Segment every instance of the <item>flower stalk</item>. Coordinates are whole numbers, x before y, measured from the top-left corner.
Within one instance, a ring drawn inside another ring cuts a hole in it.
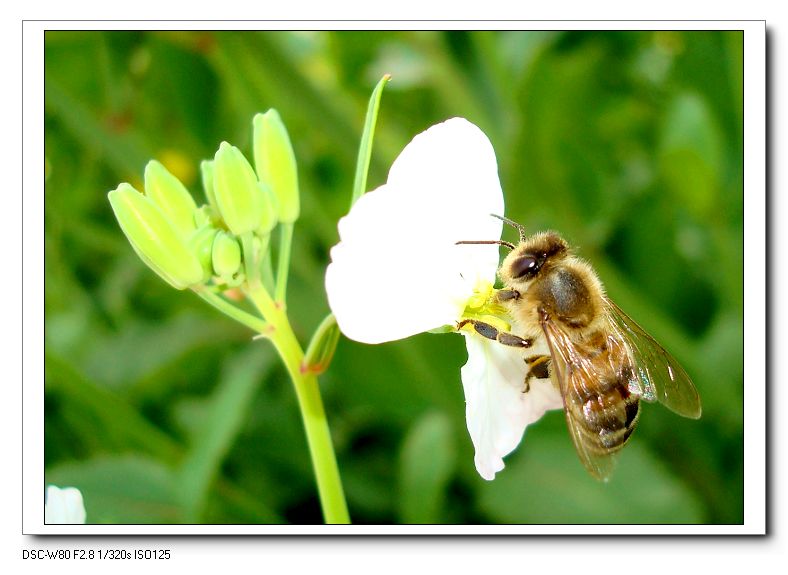
[[[288,371],[295,390],[305,429],[310,454],[316,479],[325,522],[329,524],[349,524],[350,520],[338,467],[316,376],[301,369],[304,358],[304,353],[293,331],[284,308],[276,303],[263,288],[247,291],[247,296],[255,305],[270,327],[266,336],[273,344]]]
[[[253,330],[263,337],[268,337],[271,330],[267,323],[258,317],[244,311],[231,303],[211,289],[205,286],[199,286],[192,288],[194,293],[220,312],[241,324]]]
[[[276,278],[275,301],[285,304],[290,259],[291,255],[292,240],[294,227],[293,223],[284,222],[280,224],[280,237],[278,267]]]

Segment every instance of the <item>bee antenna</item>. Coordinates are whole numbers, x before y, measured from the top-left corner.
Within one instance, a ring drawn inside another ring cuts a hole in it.
[[[457,245],[487,245],[491,244],[500,245],[506,247],[511,250],[513,250],[517,247],[515,245],[509,242],[501,240],[480,240],[476,241],[459,241],[454,244]]]
[[[491,216],[501,220],[501,221],[514,227],[518,230],[519,234],[520,240],[521,241],[525,240],[527,236],[524,226],[512,220],[502,216],[494,214],[490,214]]]

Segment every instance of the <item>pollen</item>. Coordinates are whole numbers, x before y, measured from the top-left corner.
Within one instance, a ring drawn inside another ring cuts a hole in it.
[[[491,302],[494,291],[494,287],[492,283],[486,280],[480,280],[477,283],[472,294],[466,302],[466,310],[482,311]]]
[[[480,280],[476,285],[472,295],[468,298],[463,312],[460,321],[467,319],[478,321],[491,325],[500,331],[506,332],[510,330],[511,326],[505,310],[496,300],[495,295],[496,290],[491,282],[484,280]],[[461,329],[473,334],[475,332],[471,324],[467,324]]]

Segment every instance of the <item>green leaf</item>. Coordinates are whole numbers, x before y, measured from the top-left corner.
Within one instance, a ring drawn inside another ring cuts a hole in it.
[[[259,346],[252,346],[249,351],[232,359],[227,370],[208,403],[205,418],[201,423],[194,438],[192,446],[179,470],[179,489],[178,494],[187,521],[198,521],[201,517],[210,485],[246,419],[253,396],[263,378],[263,371],[272,364],[273,357],[268,348],[263,351]]]
[[[374,137],[375,128],[383,89],[391,78],[387,73],[381,79],[376,86],[370,98],[365,123],[364,129],[359,149],[351,202],[351,206],[365,193]]]
[[[86,374],[110,387],[119,388],[138,386],[169,367],[178,366],[185,356],[216,345],[220,341],[235,341],[247,337],[246,332],[224,318],[213,320],[196,313],[182,313],[169,317],[164,321],[141,320],[134,318],[125,323],[123,331],[113,335],[106,335],[93,343],[88,356],[82,359],[81,363]]]
[[[724,427],[731,429],[741,429],[743,424],[743,393],[742,384],[744,375],[743,366],[743,324],[740,312],[720,313],[698,346],[698,355],[703,358],[707,368],[704,381],[710,383],[706,388],[710,391],[702,396],[703,401],[704,417],[711,417],[722,422]]]
[[[400,490],[399,511],[399,518],[402,523],[419,524],[441,523],[446,499],[446,489],[455,467],[456,457],[456,447],[451,422],[445,414],[438,412],[430,412],[420,418],[411,428],[404,442],[400,456],[399,469],[399,486]]]
[[[662,467],[655,457],[633,438],[634,443],[624,448],[612,479],[604,484],[590,476],[580,462],[567,435],[562,434],[551,436],[534,433],[525,437],[515,456],[509,458],[503,471],[498,474],[493,482],[485,483],[480,480],[480,506],[493,522],[507,523],[584,524],[590,523],[645,524],[699,523],[704,520],[697,496],[688,487]]]
[[[660,146],[660,162],[663,175],[667,181],[669,191],[684,205],[688,207],[697,216],[702,216],[716,209],[715,199],[719,192],[723,158],[720,130],[706,101],[697,94],[686,92],[675,97],[667,111],[662,130]]]
[[[59,418],[64,418],[73,442],[80,445],[92,444],[100,451],[116,450],[121,451],[133,450],[170,460],[179,454],[179,445],[139,413],[132,405],[116,394],[96,384],[80,372],[66,359],[48,350],[45,355],[46,375],[46,391],[48,398],[59,397]],[[54,444],[56,440],[48,438]]]
[[[150,154],[146,146],[133,134],[120,135],[101,122],[97,114],[84,103],[80,96],[74,96],[68,92],[69,87],[65,86],[53,75],[48,72],[45,75],[46,88],[45,99],[47,110],[57,115],[73,138],[87,151],[98,152],[103,160],[123,177],[133,177],[141,171]]]
[[[183,520],[176,498],[177,486],[173,473],[160,462],[140,456],[110,456],[98,457],[84,461],[67,463],[47,470],[45,480],[47,484],[77,487],[82,493],[87,514],[86,523],[113,524],[155,524],[178,523]]]
[[[332,90],[328,83],[311,74],[304,74],[293,55],[283,41],[288,34],[275,32],[240,34],[233,32],[216,32],[211,35],[216,44],[209,57],[223,82],[227,85],[235,104],[235,116],[246,118],[259,111],[262,103],[274,103],[283,116],[301,121],[301,129],[308,125],[312,131],[329,134],[338,154],[350,159],[354,149],[355,137],[352,101],[340,91]],[[295,132],[295,127],[291,126],[291,131]]]

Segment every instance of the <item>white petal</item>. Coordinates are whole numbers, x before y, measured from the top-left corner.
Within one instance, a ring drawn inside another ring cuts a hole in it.
[[[466,420],[475,450],[475,464],[480,475],[487,480],[493,480],[496,473],[504,468],[503,457],[510,453],[520,442],[527,425],[538,420],[547,410],[561,408],[563,404],[560,394],[548,380],[531,380],[529,393],[523,393],[525,376],[527,370],[522,350],[511,348],[473,334],[465,334],[468,354],[468,360],[461,370],[461,374],[466,401]]]
[[[62,488],[51,485],[47,487],[47,495],[45,507],[45,523],[50,524],[85,524],[86,515],[82,495],[78,489],[72,487]]]
[[[350,338],[367,343],[378,343],[399,339],[456,321],[479,278],[493,282],[499,259],[497,246],[457,246],[455,242],[463,240],[494,240],[500,237],[502,223],[488,214],[503,214],[504,207],[494,152],[488,139],[477,127],[463,119],[456,118],[432,127],[414,138],[393,164],[387,184],[361,197],[339,224],[340,242],[331,251],[331,262],[326,273],[326,289],[330,306],[343,333]]]

